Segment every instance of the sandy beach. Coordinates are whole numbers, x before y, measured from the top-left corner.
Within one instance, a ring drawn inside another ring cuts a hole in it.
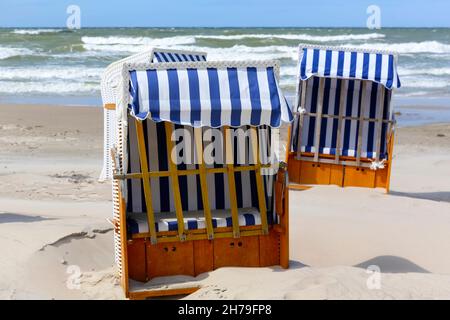
[[[191,299],[376,299],[450,299],[450,123],[397,128],[390,194],[385,194],[383,189],[341,188],[330,186],[317,186],[305,191],[290,191],[290,244],[291,268],[287,270],[276,268],[223,268],[197,277],[203,288],[186,298]],[[0,299],[42,298],[47,299],[124,299],[122,291],[115,276],[112,227],[106,219],[112,216],[110,184],[97,182],[102,165],[103,131],[103,112],[101,108],[24,105],[0,105],[0,256]],[[378,288],[367,286],[371,275],[366,268],[374,264],[382,271]]]

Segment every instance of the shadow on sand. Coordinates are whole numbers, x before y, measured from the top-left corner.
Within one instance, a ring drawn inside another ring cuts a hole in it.
[[[3,223],[26,223],[42,221],[47,220],[54,220],[51,218],[46,218],[39,216],[32,216],[13,213],[0,213],[0,224]]]
[[[450,203],[450,192],[444,192],[446,191],[438,192],[429,192],[417,193],[407,192],[391,191],[390,190],[389,195],[395,196],[412,198],[419,199],[436,201],[441,202],[446,202]]]
[[[370,265],[375,265],[379,267],[382,273],[406,273],[410,272],[419,273],[430,273],[429,271],[423,268],[407,259],[395,256],[386,255],[384,256],[379,256],[366,261],[354,266],[357,267],[367,269]]]

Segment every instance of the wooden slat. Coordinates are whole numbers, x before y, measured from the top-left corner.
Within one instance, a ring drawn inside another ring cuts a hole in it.
[[[315,141],[314,145],[315,149],[314,156],[314,161],[318,162],[319,155],[320,139],[322,116],[323,103],[324,89],[324,84],[325,78],[320,78],[319,83],[318,95],[319,95],[318,99],[317,110],[316,122],[315,133]]]
[[[150,181],[150,177],[148,174],[148,163],[145,142],[143,127],[143,122],[136,119],[135,122],[137,136],[139,156],[140,158],[140,163],[142,174],[142,180],[144,192],[145,201],[147,210],[147,218],[148,226],[150,233],[151,243],[154,244],[157,242],[155,224],[154,213],[152,201]]]
[[[365,167],[370,168],[371,164],[370,162],[361,162],[360,161],[359,166],[356,161],[352,161],[340,160],[339,164],[344,165],[350,166],[354,166]],[[319,161],[321,163],[334,164],[336,160],[332,159],[328,159],[320,158]],[[303,156],[299,159],[301,160],[311,162],[315,162],[312,157],[307,157]]]
[[[348,82],[342,79],[341,80],[340,100],[339,107],[339,113],[337,133],[336,149],[335,154],[335,163],[338,164],[339,162],[341,143],[341,134],[343,119],[342,120],[344,113],[345,108],[344,107],[346,88],[345,84]]]
[[[376,123],[376,161],[379,161],[380,157],[381,146],[382,120],[383,116],[384,106],[385,90],[388,90],[383,86],[381,86],[381,91],[379,99],[381,105],[377,111],[378,111],[376,116],[378,121]],[[383,143],[385,143],[384,140]]]
[[[251,141],[252,145],[253,159],[256,164],[255,169],[255,173],[257,188],[258,199],[259,209],[262,227],[264,234],[268,234],[267,208],[266,205],[264,187],[262,178],[261,173],[261,166],[259,145],[258,141],[257,130],[255,127],[251,127],[250,130]]]
[[[207,236],[207,233],[206,228],[200,228],[202,229],[197,229],[185,230],[185,234],[188,235],[203,235]],[[161,231],[157,232],[157,236],[159,237],[163,237],[172,236],[177,237],[178,233],[177,229],[176,231]],[[244,226],[240,226],[240,231],[261,230],[261,224],[257,224],[259,225]],[[215,233],[216,234],[225,232],[229,232],[232,233],[232,227],[218,227],[214,229]],[[148,237],[149,233],[148,232],[144,232],[144,233],[133,234],[132,239],[140,238],[144,237]],[[131,215],[137,214],[135,213],[131,213]]]
[[[394,141],[395,137],[394,126],[394,120],[389,123],[387,134],[385,135],[389,135],[388,146],[388,152],[387,167],[388,173],[387,171],[386,192],[387,193],[389,193],[390,189],[390,180],[392,167],[393,155]],[[391,104],[391,97],[389,97],[388,102],[388,109],[389,119],[392,119],[392,112],[393,112]]]
[[[388,149],[388,154],[387,169],[388,169],[386,185],[386,193],[389,193],[390,189],[390,180],[392,165],[393,155],[393,151],[395,134],[393,130],[390,133]]]
[[[322,118],[326,118],[339,119],[339,117],[338,115],[328,114],[322,114]],[[340,117],[344,120],[360,120],[360,117],[346,116],[345,116]],[[371,118],[363,117],[364,122],[365,121],[372,122],[376,122],[379,121],[375,118]],[[318,114],[314,113],[305,113],[305,115],[314,117]],[[392,123],[395,121],[389,120],[382,120],[383,123]]]
[[[362,136],[364,121],[364,115],[366,107],[366,102],[365,104],[366,98],[368,81],[362,81],[363,90],[362,91],[362,96],[359,97],[360,106],[360,110],[358,133],[358,141],[356,153],[356,162],[357,166],[359,166],[361,161],[362,141]]]
[[[199,168],[199,175],[202,195],[202,199],[204,211],[205,219],[205,223],[209,240],[214,239],[214,233],[213,229],[211,212],[209,200],[206,170],[206,167],[204,161],[204,154],[202,132],[202,128],[194,128],[194,134],[196,153],[197,157],[197,161]]]
[[[206,232],[200,233],[194,233],[188,232],[186,235],[186,241],[203,240],[207,240],[208,236]],[[258,229],[244,230],[240,230],[239,237],[253,236],[260,235],[265,235],[261,227]],[[217,228],[214,236],[215,239],[228,238],[234,238],[234,231],[217,232]],[[171,235],[158,238],[158,243],[174,242],[179,240],[178,236]],[[139,233],[132,236],[133,239],[137,239],[144,238],[148,237],[148,233]]]
[[[193,293],[197,291],[200,287],[201,286],[194,286],[192,287],[164,289],[159,289],[140,291],[131,291],[129,294],[129,298],[132,300],[143,300],[143,299],[159,297],[167,296],[188,295]]]
[[[117,174],[113,175],[114,179],[122,180],[127,179],[142,179],[142,173],[129,173],[127,174]],[[168,177],[171,175],[170,171],[153,171],[148,173],[149,177],[153,178],[154,177]],[[185,170],[178,170],[177,172],[178,176],[193,175],[199,174],[201,172],[197,169],[189,169]],[[225,168],[205,168],[205,172],[208,174],[217,173],[227,173],[228,169],[224,167]],[[255,166],[252,165],[248,166],[244,166],[234,167],[234,172],[243,171],[248,171],[255,170]],[[269,168],[272,166],[269,164],[261,165],[262,168]]]
[[[119,199],[119,229],[120,237],[121,255],[120,259],[122,268],[121,281],[122,287],[124,290],[125,296],[128,297],[129,293],[129,284],[128,261],[127,241],[126,218],[126,207],[125,200],[123,196],[119,185],[118,195]],[[149,234],[151,238],[152,234]]]
[[[310,152],[303,152],[302,154],[302,158],[306,158],[310,160],[309,161],[313,162],[314,153]],[[320,154],[319,157],[319,161],[320,163],[321,159],[332,159],[334,162],[334,155],[326,154]],[[349,161],[354,161],[357,159],[353,156],[345,156],[341,155],[340,158],[340,160]],[[361,158],[361,162],[367,162],[371,163],[373,160],[372,158],[362,157]]]
[[[116,108],[116,104],[112,103],[108,103],[104,105],[104,109],[111,110],[115,110]]]
[[[287,164],[289,160],[289,156],[291,148],[292,129],[292,126],[290,125],[288,126],[287,137],[286,143],[285,158],[284,160]]]
[[[172,187],[174,198],[174,202],[176,215],[177,219],[179,240],[183,242],[186,238],[184,231],[184,221],[183,217],[181,197],[180,193],[177,166],[174,162],[172,158],[172,151],[174,148],[174,144],[171,137],[173,132],[173,124],[169,122],[165,122],[166,140],[169,168],[172,183]]]
[[[232,217],[233,232],[233,236],[236,238],[240,237],[237,201],[235,180],[234,167],[234,156],[232,139],[231,134],[231,129],[227,126],[224,127],[225,135],[225,152],[226,164],[228,171],[227,171],[230,201]]]
[[[300,112],[299,119],[298,127],[297,144],[297,159],[299,159],[301,155],[301,140],[302,130],[304,119],[304,114]],[[301,96],[300,105],[296,107],[298,108],[297,109],[301,106],[301,107],[307,109],[305,108],[306,100],[306,95],[307,81],[305,80],[306,81],[302,81],[302,85]]]

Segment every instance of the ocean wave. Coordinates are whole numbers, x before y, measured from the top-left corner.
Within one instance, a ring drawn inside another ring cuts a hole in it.
[[[85,36],[80,39],[86,45],[106,46],[115,45],[135,45],[158,46],[169,46],[187,44],[191,44],[195,43],[195,37],[191,36],[177,36],[161,38],[137,37],[119,37],[115,36],[101,37],[97,37]]]
[[[421,75],[445,76],[449,76],[450,74],[450,68],[417,68],[413,69],[403,68],[398,68],[398,72],[400,76]]]
[[[450,86],[450,82],[447,80],[440,80],[421,77],[422,78],[412,77],[405,77],[401,78],[402,83],[402,87],[407,88],[415,88],[432,89],[436,89],[449,88]]]
[[[110,55],[119,54],[125,54],[129,53],[129,54],[142,52],[150,49],[153,47],[150,45],[134,45],[118,44],[114,45],[92,44],[83,44],[84,50],[94,52],[93,56],[100,55],[104,55],[109,53]],[[82,54],[86,55],[85,53]]]
[[[418,97],[430,95],[430,92],[426,91],[417,91],[415,90],[411,92],[403,92],[401,91],[395,94],[399,97]]]
[[[43,67],[35,67],[31,68],[27,67],[10,67],[4,68],[0,67],[0,80],[54,80],[58,79],[63,80],[71,80],[100,82],[99,81],[104,68],[87,68],[82,66],[78,67],[66,67],[47,66]]]
[[[20,82],[4,81],[0,81],[0,93],[11,94],[81,94],[98,94],[100,89],[98,84],[83,83],[73,82],[43,82],[39,81],[31,82]]]
[[[296,77],[299,71],[299,70],[298,66],[286,65],[282,66],[281,67],[280,74],[284,77]]]
[[[0,48],[0,60],[2,60],[18,56],[26,55],[30,55],[33,54],[33,51],[29,49],[25,48],[2,47],[1,47]]]
[[[317,42],[339,41],[358,40],[363,40],[378,39],[385,38],[385,34],[375,33],[368,34],[347,34],[337,35],[319,36],[304,34],[252,34],[230,35],[198,35],[194,38],[205,39],[232,40],[241,40],[249,38],[260,39],[275,39],[275,38],[287,40],[297,40]]]
[[[208,53],[208,60],[244,60],[285,59],[297,60],[297,47],[293,46],[269,46],[251,47],[243,45],[236,45],[227,48],[221,47],[211,48],[213,47],[204,47],[188,45],[166,45],[163,47],[172,49],[192,51],[200,51]],[[136,45],[120,44],[110,45],[88,44],[83,44],[83,48],[88,51],[98,52],[100,56],[105,53],[128,54],[143,52],[143,51],[152,49],[152,45]]]
[[[44,33],[57,33],[63,31],[62,29],[15,29],[17,30],[13,30],[11,33],[15,34],[26,35],[38,35]]]
[[[279,59],[284,59],[297,60],[297,47],[293,46],[275,46],[253,47],[242,45],[236,45],[226,48],[212,48],[208,47],[186,46],[175,46],[174,49],[203,51],[208,53],[208,60],[212,61],[215,60],[256,60]]]
[[[450,44],[447,44],[436,41],[425,41],[423,42],[416,42],[394,43],[369,43],[360,45],[350,44],[343,45],[346,47],[358,48],[374,50],[387,50],[392,51],[403,54],[420,53],[450,53]]]

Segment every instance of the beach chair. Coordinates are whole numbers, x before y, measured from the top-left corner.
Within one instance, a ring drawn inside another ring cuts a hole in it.
[[[288,147],[286,156],[292,189],[303,189],[307,185],[321,184],[328,185],[367,187],[381,187],[389,191],[390,175],[392,164],[394,137],[394,121],[391,103],[393,89],[401,87],[396,68],[397,56],[390,52],[307,45],[299,45],[299,74],[295,106],[295,119],[289,130]]]
[[[102,181],[112,179],[112,168],[110,151],[115,141],[116,121],[116,103],[118,95],[118,90],[120,83],[122,68],[125,63],[175,62],[190,61],[206,61],[207,54],[204,52],[180,50],[156,48],[147,51],[141,52],[112,63],[105,70],[102,76],[101,83],[101,92],[104,110],[104,145],[103,168],[99,180]]]
[[[115,224],[120,246],[116,246],[121,283],[128,298],[139,299],[164,295],[190,294],[199,288],[193,282],[179,283],[164,282],[158,286],[151,279],[176,275],[193,276],[225,266],[258,267],[279,265],[284,268],[289,267],[288,178],[285,166],[279,164],[276,155],[277,128],[294,118],[278,85],[279,66],[275,61],[230,62],[174,62],[145,64],[125,63],[122,72],[122,88],[117,111],[117,132],[115,146],[112,150],[113,163]]]

